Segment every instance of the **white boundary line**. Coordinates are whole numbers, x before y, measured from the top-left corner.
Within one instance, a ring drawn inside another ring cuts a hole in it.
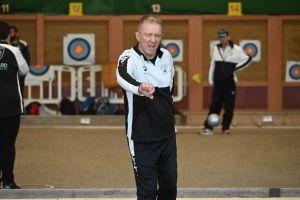
[[[44,128],[71,129],[106,129],[125,130],[125,126],[80,126],[48,126],[50,125],[44,126],[36,126],[32,125],[34,126],[20,126],[20,128],[25,128],[23,129],[30,128]],[[237,129],[300,129],[300,126],[260,126],[262,127],[254,126],[240,126],[236,127],[233,127],[231,128],[232,130]],[[189,129],[201,129],[204,127],[202,126],[176,126],[177,129],[184,129],[182,130]],[[220,127],[215,128],[218,129],[220,129]]]

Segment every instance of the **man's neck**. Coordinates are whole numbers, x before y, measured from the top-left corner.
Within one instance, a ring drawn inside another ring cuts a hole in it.
[[[229,44],[230,43],[225,43],[227,44],[222,44],[222,49],[225,50],[226,48]]]
[[[15,39],[10,41],[10,43],[14,45],[17,44],[17,43],[19,39],[17,38]]]
[[[10,44],[10,43],[9,39],[5,39],[7,40],[0,40],[1,42],[5,42],[9,44]]]

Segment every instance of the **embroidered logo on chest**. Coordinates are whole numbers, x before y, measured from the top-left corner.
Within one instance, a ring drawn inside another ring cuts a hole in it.
[[[167,74],[168,74],[168,66],[165,65],[161,67],[160,70],[162,71],[164,75]]]
[[[4,47],[0,47],[0,60],[4,54],[5,47],[4,49]]]

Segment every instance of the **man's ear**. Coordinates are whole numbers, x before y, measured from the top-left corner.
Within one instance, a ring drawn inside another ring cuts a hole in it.
[[[135,32],[136,38],[139,42],[140,40],[140,33],[139,32]]]

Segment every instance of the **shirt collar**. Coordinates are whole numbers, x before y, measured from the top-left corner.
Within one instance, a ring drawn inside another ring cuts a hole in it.
[[[0,44],[9,44],[5,41],[0,41]]]
[[[139,43],[137,43],[137,45],[132,48],[136,51],[137,54],[143,56],[144,60],[147,61],[150,59],[147,59],[145,55],[141,52],[139,51],[138,46]],[[162,57],[163,53],[160,48],[162,47],[159,46],[156,51],[156,53],[160,59]]]
[[[232,49],[234,47],[234,43],[231,41],[229,41],[229,47]],[[217,46],[221,48],[222,46],[222,44],[220,42]]]

